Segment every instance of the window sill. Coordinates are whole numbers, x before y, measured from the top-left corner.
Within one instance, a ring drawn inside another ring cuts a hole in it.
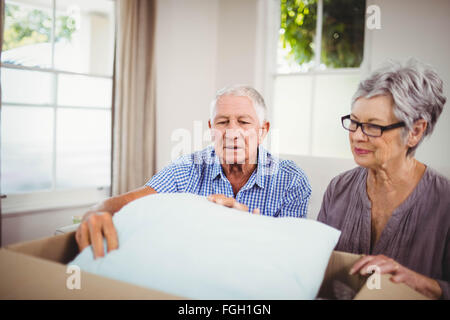
[[[110,196],[110,186],[105,187],[76,189],[52,191],[46,191],[18,194],[10,194],[1,200],[2,212],[2,216],[13,215],[24,213],[30,213],[40,211],[51,211],[61,209],[80,207],[93,205]]]

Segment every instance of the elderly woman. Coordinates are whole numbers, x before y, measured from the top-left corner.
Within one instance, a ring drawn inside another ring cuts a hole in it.
[[[350,273],[368,274],[368,269],[378,266],[381,273],[392,274],[391,281],[402,282],[428,297],[450,299],[450,181],[431,168],[415,159],[415,151],[424,138],[432,133],[446,100],[442,92],[443,83],[435,72],[416,61],[410,61],[405,66],[395,63],[376,71],[360,83],[352,102],[351,114],[342,118],[342,125],[349,133],[350,146],[355,162],[360,166],[336,177],[331,181],[325,193],[318,220],[342,231],[336,250],[365,255],[352,268]]]

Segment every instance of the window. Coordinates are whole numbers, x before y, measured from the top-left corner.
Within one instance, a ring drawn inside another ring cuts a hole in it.
[[[38,207],[55,206],[55,200],[60,204],[81,204],[85,201],[96,202],[91,193],[87,198],[85,192],[92,190],[100,196],[106,195],[110,185],[111,153],[111,118],[114,39],[114,0],[6,0],[4,38],[1,66],[2,95],[1,136],[2,177],[1,182],[2,193],[7,195],[3,212],[20,211],[26,207],[34,207],[29,203],[25,205],[24,199],[40,199]],[[48,196],[49,202],[41,200]]]
[[[363,61],[364,45],[365,12],[366,6],[365,1],[357,0],[280,0],[277,13],[279,18],[276,68],[273,72],[273,108],[272,115],[274,127],[279,130],[278,151],[283,154],[291,154],[351,158],[347,135],[340,125],[340,116],[349,113],[351,98],[355,91],[360,80]]]

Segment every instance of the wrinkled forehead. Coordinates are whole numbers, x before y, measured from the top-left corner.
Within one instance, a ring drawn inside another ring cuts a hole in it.
[[[257,115],[255,107],[253,106],[253,102],[248,97],[240,96],[232,96],[226,95],[222,96],[217,100],[215,117],[223,116],[228,117],[235,116],[233,117],[244,116],[250,117],[257,120]]]
[[[394,103],[393,99],[391,95],[377,95],[370,98],[361,97],[356,100],[352,107],[352,115],[356,116],[360,121],[367,121],[371,119],[376,119],[380,120],[384,122],[388,122],[396,121],[397,119],[394,113]]]

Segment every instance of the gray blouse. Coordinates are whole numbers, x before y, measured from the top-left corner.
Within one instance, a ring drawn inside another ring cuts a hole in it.
[[[359,254],[375,255],[382,254],[391,258],[408,268],[438,281],[443,293],[442,299],[450,299],[450,180],[428,167],[415,189],[403,203],[395,209],[375,245],[371,249],[371,203],[367,195],[366,186],[368,170],[361,166],[341,174],[332,180],[326,190],[318,217],[319,221],[341,230],[341,236],[335,250]]]

